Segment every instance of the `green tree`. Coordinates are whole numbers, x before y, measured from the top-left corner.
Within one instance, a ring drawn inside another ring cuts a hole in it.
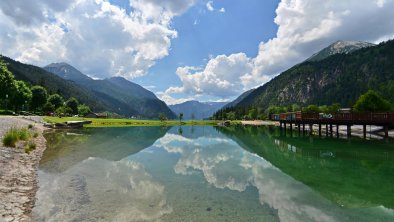
[[[253,108],[249,110],[248,115],[247,115],[249,119],[254,120],[252,119],[257,119],[258,112],[256,108]]]
[[[52,104],[55,108],[56,109],[62,106],[64,101],[62,97],[58,94],[52,94],[54,95],[50,95],[48,99],[48,102]]]
[[[179,121],[182,122],[183,116],[184,114],[183,113],[179,113]]]
[[[236,113],[233,111],[230,112],[226,114],[228,120],[235,120],[236,118]]]
[[[61,116],[67,116],[72,113],[72,109],[66,106],[62,106],[58,107],[55,111],[56,115]]]
[[[76,114],[78,114],[78,107],[79,103],[78,103],[77,99],[76,99],[73,97],[69,98],[66,102],[66,106],[71,109],[71,113],[75,115]]]
[[[303,111],[306,112],[320,112],[320,110],[318,106],[316,105],[308,105],[308,106],[303,108]]]
[[[165,121],[167,118],[165,114],[163,113],[159,113],[159,117],[160,121]]]
[[[55,110],[55,106],[52,104],[48,102],[45,104],[44,103],[43,110],[45,112],[54,112]]]
[[[327,107],[327,111],[331,113],[334,113],[339,111],[341,107],[342,106],[338,103],[335,103]]]
[[[388,100],[384,99],[381,95],[376,92],[372,90],[367,90],[369,91],[359,97],[354,106],[353,109],[358,112],[385,112],[392,111],[393,107],[393,106]]]
[[[15,111],[19,111],[19,107],[24,107],[24,110],[26,110],[27,106],[28,102],[29,104],[32,97],[32,93],[31,91],[23,81],[15,81],[16,90],[13,94],[11,98],[11,102],[14,107]]]
[[[31,105],[31,109],[36,111],[38,109],[42,109],[43,107],[46,103],[48,98],[46,89],[41,86],[33,86],[31,89],[32,94]]]
[[[84,116],[89,113],[91,112],[91,111],[90,107],[84,104],[80,104],[82,105],[78,105],[78,115],[80,116]]]
[[[1,60],[1,56],[0,58],[0,101],[3,100],[8,100],[11,96],[16,90],[15,79],[13,74],[8,70],[6,64]],[[9,101],[5,101],[6,104]]]

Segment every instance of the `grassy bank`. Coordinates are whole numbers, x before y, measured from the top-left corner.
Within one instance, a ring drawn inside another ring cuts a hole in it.
[[[144,120],[122,119],[107,119],[87,118],[83,118],[65,117],[61,118],[57,117],[45,117],[44,120],[50,123],[61,123],[67,121],[92,120],[92,124],[84,125],[87,127],[115,127],[138,126],[167,126],[190,125],[197,125],[201,126],[208,125],[216,125],[221,121],[207,120],[198,120],[190,121],[192,120],[184,121],[180,122],[179,120],[169,120],[165,121],[155,120]],[[239,122],[234,121],[233,124],[237,124]]]

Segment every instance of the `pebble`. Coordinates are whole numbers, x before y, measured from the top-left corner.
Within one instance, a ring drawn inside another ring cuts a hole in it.
[[[45,140],[41,135],[33,140],[37,145],[37,149],[29,154],[24,153],[24,142],[19,142],[16,148],[4,147],[0,143],[0,222],[7,221],[7,222],[16,221],[31,221],[31,211],[34,205],[35,199],[35,194],[38,188],[36,171],[43,152],[45,148]],[[19,117],[8,117],[0,116],[0,139],[10,127],[26,127],[32,122]],[[42,129],[38,126],[34,128],[42,133]]]

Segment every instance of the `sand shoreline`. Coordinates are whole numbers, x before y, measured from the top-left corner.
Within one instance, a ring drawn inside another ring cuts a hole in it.
[[[36,193],[38,189],[38,178],[37,171],[41,157],[46,147],[46,141],[43,135],[44,128],[43,126],[41,117],[26,117],[4,116],[0,116],[0,186],[0,222],[7,221],[32,221],[31,214],[36,198]],[[36,149],[27,154],[24,150],[26,142],[22,141],[18,142],[16,148],[8,147],[4,147],[2,141],[3,136],[10,127],[28,127],[29,123],[35,126],[31,130],[38,133],[38,137],[30,139],[36,144]]]

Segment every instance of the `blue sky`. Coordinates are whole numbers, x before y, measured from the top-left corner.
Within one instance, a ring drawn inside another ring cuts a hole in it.
[[[193,99],[203,101],[230,101],[245,91],[264,84],[277,75],[296,64],[300,63],[316,52],[338,40],[363,41],[377,43],[394,38],[394,18],[392,11],[394,7],[394,0],[244,0],[53,0],[1,0],[0,5],[0,53],[24,63],[42,66],[55,62],[67,62],[89,76],[100,79],[116,76],[121,76],[148,88],[169,105]]]
[[[155,86],[150,89],[156,92],[160,91],[164,91],[171,86],[178,86],[182,84],[179,78],[176,74],[176,69],[180,66],[204,66],[210,57],[223,54],[228,55],[234,53],[243,52],[250,57],[256,57],[258,52],[258,46],[261,41],[266,41],[276,35],[277,25],[273,22],[275,15],[275,10],[278,4],[278,0],[244,0],[240,1],[234,0],[216,0],[213,5],[216,10],[209,12],[205,4],[209,1],[202,2],[189,9],[185,14],[174,18],[172,26],[178,33],[178,37],[172,41],[170,53],[168,57],[158,61],[156,65],[152,67],[147,75],[140,78],[135,78],[135,82],[144,86]],[[199,100],[216,100],[221,98],[209,96],[201,96]],[[178,99],[189,95],[181,93],[176,95]],[[224,13],[217,11],[222,8],[226,9]]]

